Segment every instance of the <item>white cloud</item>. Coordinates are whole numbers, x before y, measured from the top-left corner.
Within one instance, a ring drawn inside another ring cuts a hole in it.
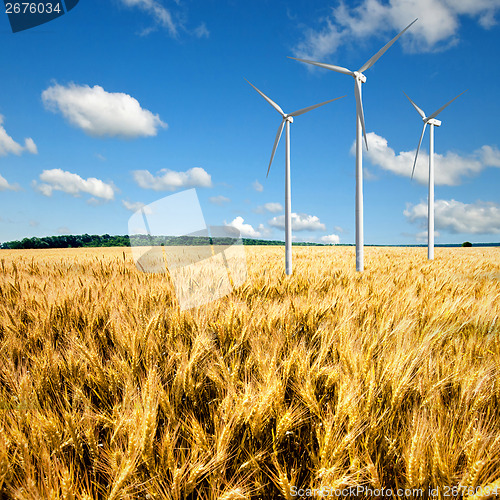
[[[156,191],[173,191],[177,189],[189,187],[212,187],[211,177],[202,167],[195,167],[183,172],[178,172],[167,169],[163,169],[158,172],[156,177],[147,170],[139,170],[133,171],[134,179],[139,186],[146,189],[152,189]]]
[[[381,4],[378,0],[366,0],[356,7],[352,8],[341,2],[337,8],[332,9],[333,22],[328,18],[333,27],[337,26],[341,27],[344,32],[347,31],[353,36],[357,38],[366,37],[372,35],[375,31],[374,26],[379,26],[388,21],[392,24],[391,20],[387,18],[389,6]]]
[[[32,154],[37,154],[38,152],[37,148],[32,138],[26,138],[24,147],[9,136],[3,126],[4,117],[0,114],[0,156],[5,156],[9,154],[21,155],[25,151],[26,151]]]
[[[245,223],[244,224],[244,220],[241,216],[237,216],[232,222],[228,223],[224,222],[224,225],[233,227],[239,230],[242,237],[246,237],[255,238],[261,237],[264,231],[264,228],[261,224],[258,229],[259,230],[255,230],[251,224]]]
[[[103,204],[106,203],[107,200],[100,198],[99,198],[92,197],[87,200],[87,204],[88,204],[92,206],[98,206]]]
[[[492,147],[485,144],[478,152],[479,155],[483,163],[487,166],[500,167],[500,150],[496,147]]]
[[[498,149],[488,146],[484,146],[470,156],[462,156],[450,151],[443,155],[434,153],[435,167],[435,185],[456,185],[460,184],[462,177],[476,175],[487,166],[500,166],[500,153]],[[396,174],[406,177],[411,177],[412,170],[416,149],[409,151],[403,151],[396,154],[394,150],[389,147],[386,139],[371,132],[367,134],[369,149],[365,154],[367,158],[371,163]],[[428,184],[428,169],[429,157],[427,151],[421,147],[415,169],[414,179],[422,184]],[[353,144],[351,152],[355,149]]]
[[[269,202],[257,207],[255,210],[256,213],[264,213],[268,212],[273,213],[277,213],[283,211],[283,207],[280,203],[276,202]]]
[[[130,211],[135,212],[145,206],[145,204],[141,202],[131,202],[126,200],[122,200],[122,203],[125,208]]]
[[[339,5],[331,9],[330,15],[318,20],[317,29],[304,28],[303,39],[295,46],[294,53],[297,57],[327,62],[328,57],[336,52],[340,45],[352,43],[355,39],[366,39],[373,36],[378,36],[387,39],[400,31],[416,18],[419,19],[402,38],[400,43],[409,50],[421,52],[446,49],[458,42],[461,17],[465,16],[475,18],[483,28],[489,28],[496,24],[495,15],[500,8],[500,0],[392,0],[388,2],[380,0],[363,0],[354,7],[352,2],[341,1]],[[359,61],[360,65],[365,61]]]
[[[329,234],[331,235],[326,235],[321,237],[320,239],[323,243],[332,244],[339,244],[340,242],[340,238],[338,235],[334,234]]]
[[[416,241],[420,243],[427,242],[428,240],[428,234],[427,230],[417,233],[415,236]],[[434,237],[437,238],[440,236],[440,232],[436,231],[434,231]]]
[[[210,34],[209,30],[207,28],[205,23],[201,23],[193,32],[196,37],[201,38],[208,38]]]
[[[166,8],[163,4],[163,0],[121,0],[121,3],[127,7],[140,9],[147,14],[153,19],[155,24],[143,30],[140,35],[147,35],[159,28],[165,28],[172,38],[177,38],[182,31],[198,38],[208,38],[210,34],[204,21],[194,29],[186,29],[185,24],[186,16],[185,9],[176,11],[171,8]],[[180,0],[174,0],[174,2],[179,8],[181,4]]]
[[[343,41],[342,35],[330,19],[327,18],[323,21],[325,25],[318,30],[306,29],[303,40],[299,42],[293,51],[294,55],[299,58],[316,60],[321,62],[336,51],[338,47]]]
[[[453,200],[435,200],[435,229],[457,234],[500,234],[500,205],[496,203],[479,201],[469,204],[464,203],[451,199]],[[403,213],[410,223],[417,223],[421,227],[425,227],[427,223],[427,202],[422,202],[416,205],[408,204]]]
[[[111,184],[107,184],[101,180],[93,177],[84,179],[77,174],[59,169],[52,169],[50,170],[44,170],[39,176],[41,183],[33,182],[33,187],[46,196],[51,196],[54,191],[61,191],[77,197],[82,193],[86,193],[103,200],[114,200],[114,188]]]
[[[313,231],[326,230],[326,226],[320,222],[319,218],[315,216],[304,214],[291,213],[292,227],[292,231]],[[279,215],[268,221],[268,225],[281,229],[285,228],[285,215]]]
[[[57,232],[60,234],[71,234],[71,230],[66,226],[62,226],[57,228]]]
[[[32,154],[38,154],[38,150],[37,147],[32,138],[26,138],[25,141],[25,150]]]
[[[258,192],[262,192],[264,189],[265,188],[261,185],[257,179],[252,185],[253,188]]]
[[[10,184],[1,174],[0,177],[0,191],[4,191],[8,190],[15,191],[19,191],[21,187],[17,184]]]
[[[42,99],[46,108],[54,112],[58,111],[73,125],[78,127],[89,135],[94,137],[113,136],[127,138],[150,136],[156,136],[158,128],[168,126],[160,120],[160,116],[142,108],[136,99],[125,93],[111,93],[96,85],[92,87],[71,83],[67,86],[55,84],[42,92]]]
[[[171,36],[176,37],[178,34],[178,26],[169,10],[164,7],[158,0],[121,0],[124,5],[130,7],[136,7],[151,15],[157,24],[167,29]]]
[[[222,205],[225,203],[229,203],[231,200],[228,198],[222,195],[220,195],[218,196],[210,197],[209,200],[212,203],[218,205]]]

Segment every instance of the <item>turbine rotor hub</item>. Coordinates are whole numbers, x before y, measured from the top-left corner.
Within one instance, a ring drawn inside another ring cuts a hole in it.
[[[289,115],[285,115],[285,120],[291,123],[293,123],[293,117]]]
[[[364,74],[357,71],[355,71],[354,74],[354,78],[364,83],[366,82],[366,76]]]

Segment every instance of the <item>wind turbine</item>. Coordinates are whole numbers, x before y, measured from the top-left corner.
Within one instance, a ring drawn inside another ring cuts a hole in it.
[[[411,23],[395,37],[383,47],[362,66],[358,71],[352,71],[346,68],[338,66],[307,60],[290,57],[292,59],[321,67],[354,77],[355,83],[356,113],[356,206],[355,210],[356,218],[356,271],[363,271],[364,267],[364,259],[363,208],[363,187],[362,164],[362,134],[364,138],[367,150],[368,149],[361,93],[362,83],[366,83],[366,78],[363,72],[372,67],[383,54],[395,43],[397,39],[411,27],[418,20],[416,19]]]
[[[292,237],[291,218],[291,194],[290,171],[290,124],[294,122],[292,118],[339,99],[346,96],[339,97],[286,114],[279,105],[272,100],[247,80],[246,80],[273,108],[281,114],[282,120],[275,138],[274,144],[270,160],[266,177],[269,175],[270,168],[286,122],[286,159],[285,182],[285,268],[287,276],[292,274],[292,260],[291,241]]]
[[[466,91],[465,90],[436,111],[427,117],[424,111],[420,108],[405,94],[405,95],[422,118],[424,123],[416,153],[411,178],[413,179],[414,172],[418,156],[419,151],[427,125],[430,125],[429,167],[428,196],[428,260],[434,259],[434,126],[439,127],[442,122],[435,119],[444,109]]]

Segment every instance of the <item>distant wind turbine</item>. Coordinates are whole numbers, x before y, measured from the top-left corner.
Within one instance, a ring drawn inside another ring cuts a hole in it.
[[[272,100],[247,80],[246,80],[273,108],[281,114],[282,120],[277,132],[270,160],[266,177],[268,176],[275,153],[282,134],[283,129],[286,122],[286,159],[285,182],[285,268],[287,276],[292,274],[292,259],[291,242],[292,238],[291,217],[291,194],[290,171],[290,123],[294,123],[292,118],[339,99],[346,96],[340,97],[301,109],[291,113],[287,114]]]
[[[361,84],[366,82],[366,78],[363,72],[372,67],[383,54],[394,44],[396,40],[412,26],[418,20],[416,19],[411,23],[395,37],[383,47],[373,56],[357,71],[352,71],[343,67],[307,60],[289,57],[293,59],[355,77],[356,117],[356,210],[356,271],[363,271],[364,267],[363,244],[364,246],[363,223],[363,187],[362,164],[362,134],[363,134],[367,150],[368,148],[361,94]]]
[[[405,95],[422,118],[424,123],[416,153],[411,178],[413,179],[414,173],[419,151],[427,125],[430,125],[429,168],[428,193],[428,260],[434,259],[434,126],[440,127],[441,121],[435,119],[444,109],[466,91],[465,90],[429,116],[426,116],[424,111],[420,108],[405,94]]]

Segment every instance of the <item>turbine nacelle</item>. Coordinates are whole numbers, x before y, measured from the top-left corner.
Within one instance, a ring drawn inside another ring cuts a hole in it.
[[[284,121],[289,121],[287,122],[293,123],[294,119],[293,121],[293,116],[285,114],[283,117]]]
[[[365,83],[367,79],[366,80],[366,76],[362,73],[358,71],[354,71],[353,73],[353,77],[358,80],[362,82],[363,83]]]
[[[423,120],[425,124],[433,125],[437,127],[441,126],[442,122],[441,121],[434,118],[429,119],[425,118]]]

